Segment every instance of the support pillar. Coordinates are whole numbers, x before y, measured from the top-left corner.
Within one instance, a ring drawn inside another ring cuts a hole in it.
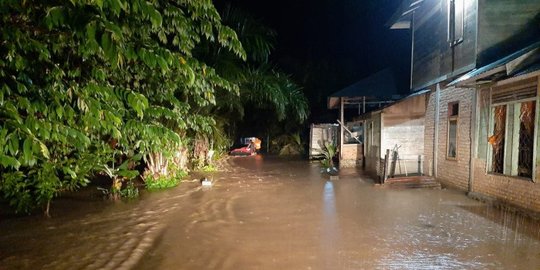
[[[339,152],[340,162],[343,158],[343,147],[344,133],[344,129],[343,125],[345,124],[344,119],[344,97],[340,97],[340,122],[341,120],[340,129],[340,143]]]

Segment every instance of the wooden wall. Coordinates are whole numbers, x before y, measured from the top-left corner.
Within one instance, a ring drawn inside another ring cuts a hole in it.
[[[381,113],[372,113],[370,119],[366,120],[366,133],[364,145],[365,145],[364,153],[365,153],[364,160],[365,158],[365,170],[369,173],[373,175],[378,175],[379,168],[381,156],[380,144],[381,142],[380,131],[381,127],[380,125],[381,117]]]
[[[473,68],[476,60],[476,35],[477,9],[476,0],[464,0],[464,16],[463,41],[457,45],[451,46],[448,40],[448,0],[435,0],[433,1],[426,1],[414,12],[413,21],[413,35],[414,37],[412,86],[413,90],[418,90],[459,74],[463,73]]]
[[[396,145],[399,146],[398,152],[400,161],[400,167],[396,166],[396,173],[400,174],[411,173],[422,173],[423,169],[422,166],[424,150],[424,121],[426,109],[426,94],[408,98],[397,103],[383,110],[384,123],[382,129],[382,135],[383,137],[381,149],[384,153],[388,149],[392,150]],[[401,171],[397,170],[401,167]]]
[[[477,51],[480,64],[483,65],[488,64],[529,45],[540,38],[540,0],[479,0],[478,23],[478,46]]]
[[[402,170],[396,173],[419,173],[423,172],[422,166],[424,150],[424,121],[426,106],[427,93],[405,99],[371,115],[371,118],[366,120],[367,125],[365,145],[366,145],[365,167],[366,171],[372,174],[382,176],[381,160],[384,158],[387,149],[392,150],[395,145],[401,146],[398,151],[400,157]]]

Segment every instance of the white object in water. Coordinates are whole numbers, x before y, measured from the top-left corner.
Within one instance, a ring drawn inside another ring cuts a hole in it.
[[[201,181],[202,186],[212,186],[212,181],[205,178],[202,182]]]

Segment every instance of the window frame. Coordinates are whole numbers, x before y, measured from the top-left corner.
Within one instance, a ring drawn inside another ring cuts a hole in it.
[[[536,173],[537,169],[537,152],[540,148],[538,137],[540,117],[540,75],[537,79],[536,90],[536,97],[526,98],[523,99],[505,102],[493,103],[492,93],[493,95],[493,86],[489,88],[489,112],[487,129],[488,138],[493,135],[494,130],[494,111],[496,106],[506,105],[505,135],[505,139],[508,138],[509,126],[508,122],[510,107],[515,110],[514,106],[517,106],[522,103],[531,101],[535,102],[535,110],[533,140],[532,174],[531,178],[522,176],[507,174],[506,166],[508,166],[506,156],[508,149],[508,143],[505,141],[504,148],[503,173],[493,172],[492,164],[493,158],[493,148],[488,142],[488,148],[486,152],[486,164],[485,168],[487,174],[498,175],[537,183]],[[520,147],[518,146],[512,145],[512,147]],[[513,167],[511,163],[509,167]]]
[[[446,153],[445,155],[447,160],[457,161],[459,154],[458,156],[459,135],[459,131],[458,133],[460,123],[459,118],[459,101],[448,102],[447,121],[447,129],[446,136],[447,134],[446,147]],[[455,156],[451,156],[449,155],[450,145],[450,123],[451,121],[455,121]],[[457,112],[454,113],[454,106],[457,106]]]
[[[465,10],[465,0],[447,0],[447,9],[448,13],[447,20],[447,41],[450,45],[451,48],[463,42],[464,38]],[[461,5],[460,4],[461,8],[460,12],[456,12],[456,1],[460,1]],[[462,22],[458,25],[456,23],[456,15],[461,17],[460,21]],[[456,36],[456,29],[459,29],[460,36]]]

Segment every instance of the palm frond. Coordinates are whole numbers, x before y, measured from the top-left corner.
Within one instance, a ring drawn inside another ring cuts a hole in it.
[[[224,10],[222,16],[223,23],[235,30],[248,56],[248,60],[263,63],[267,62],[270,54],[273,49],[276,35],[275,31],[267,27],[258,20],[246,12],[231,6],[229,3]]]

